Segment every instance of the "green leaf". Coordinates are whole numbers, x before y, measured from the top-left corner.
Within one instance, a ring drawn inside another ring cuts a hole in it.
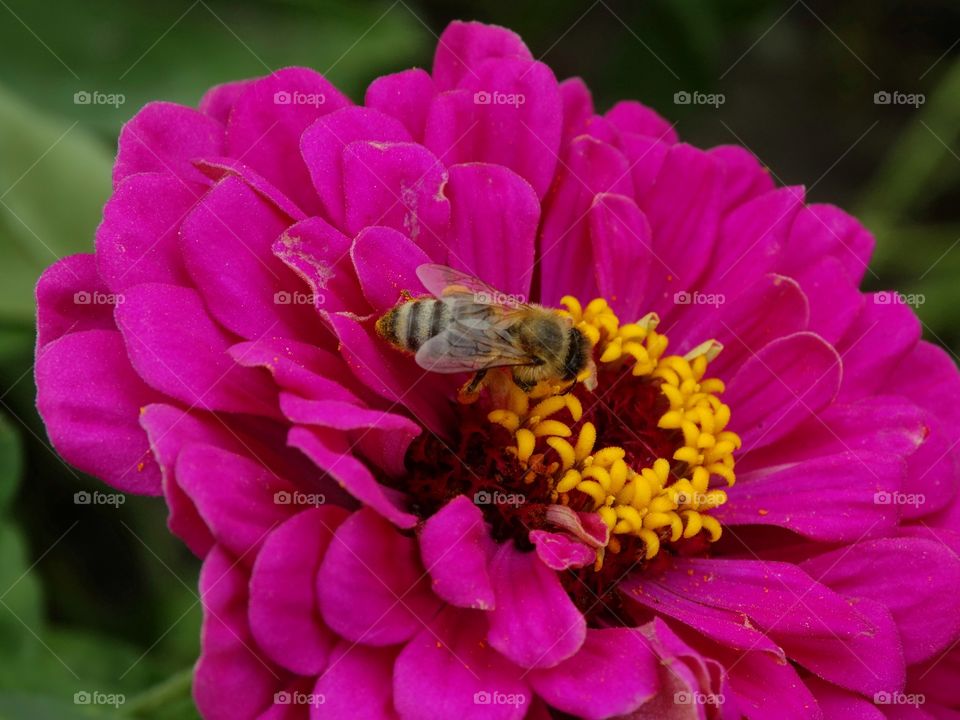
[[[7,511],[12,498],[15,494],[22,468],[22,456],[19,436],[16,430],[6,416],[0,414],[0,517]],[[0,589],[1,595],[4,589]]]
[[[43,631],[41,590],[36,578],[30,573],[25,546],[20,536],[13,526],[4,522],[0,527],[0,668],[7,669],[15,664],[17,658],[23,655],[32,644],[37,642],[33,636]],[[0,684],[4,678],[0,675]]]
[[[72,698],[68,700],[32,695],[20,692],[10,692],[0,691],[0,720],[87,720],[98,717],[104,718],[117,717],[112,708],[92,708],[88,706],[74,704]]]
[[[65,255],[92,250],[94,232],[111,187],[111,158],[107,150],[74,122],[47,118],[0,86],[0,251],[4,260],[0,267],[0,321],[31,324],[34,313],[33,288],[41,270]]]

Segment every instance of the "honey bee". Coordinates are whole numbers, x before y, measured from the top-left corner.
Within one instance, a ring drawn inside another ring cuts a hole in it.
[[[407,298],[381,316],[376,323],[377,333],[394,347],[415,354],[416,363],[426,370],[441,373],[474,372],[474,377],[464,389],[475,394],[489,369],[509,367],[514,382],[527,393],[542,381],[567,387],[563,391],[568,392],[582,375],[589,390],[596,386],[591,342],[569,317],[556,310],[539,305],[519,302],[476,278],[442,265],[426,264],[417,269],[418,278],[433,297]]]

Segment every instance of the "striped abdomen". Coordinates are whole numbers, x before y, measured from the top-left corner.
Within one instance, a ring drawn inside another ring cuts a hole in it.
[[[383,315],[377,322],[376,327],[378,334],[393,345],[415,353],[421,345],[444,330],[449,321],[450,309],[443,301],[429,298],[411,300],[396,306]]]

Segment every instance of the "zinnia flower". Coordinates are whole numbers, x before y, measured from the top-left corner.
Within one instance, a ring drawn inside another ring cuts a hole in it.
[[[376,79],[357,106],[313,70],[297,68],[210,89],[197,110],[167,103],[149,103],[124,128],[95,253],[64,258],[38,284],[37,402],[54,446],[75,466],[124,491],[165,496],[171,528],[203,561],[200,587],[205,616],[194,694],[204,718],[786,718],[944,717],[960,703],[953,645],[960,636],[960,544],[956,536],[960,381],[946,353],[920,340],[920,323],[896,294],[859,292],[873,240],[857,221],[831,205],[805,205],[802,187],[778,188],[754,157],[738,146],[701,150],[679,142],[672,126],[649,108],[628,100],[599,115],[582,80],[558,81],[508,29],[455,22],[441,36],[431,74],[417,68]],[[560,395],[544,383],[527,393],[497,370],[472,404],[457,389],[467,378],[427,372],[376,334],[375,320],[399,302],[424,293],[416,270],[429,262],[452,266],[507,294],[558,309],[590,339],[599,384]]]

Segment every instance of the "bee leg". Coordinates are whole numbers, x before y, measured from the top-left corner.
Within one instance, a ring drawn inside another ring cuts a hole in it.
[[[484,379],[488,371],[485,369],[475,373],[471,381],[467,386],[465,391],[468,393],[475,393]]]
[[[528,393],[536,386],[537,382],[532,382],[518,378],[515,373],[513,376],[513,381],[523,392]]]

